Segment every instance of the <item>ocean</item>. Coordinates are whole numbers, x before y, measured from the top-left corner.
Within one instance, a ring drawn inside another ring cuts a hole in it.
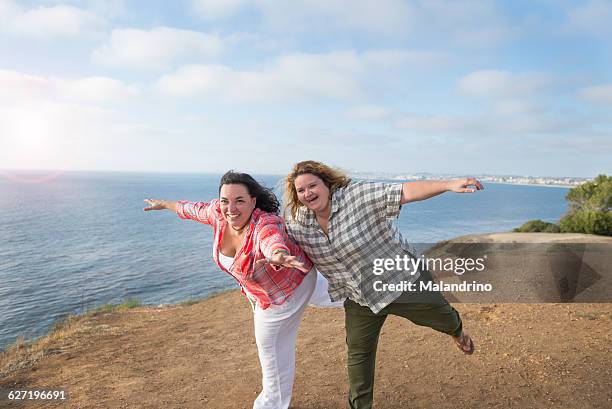
[[[95,172],[67,172],[45,175],[26,173],[0,174],[0,350],[20,336],[29,339],[45,334],[55,322],[70,314],[78,314],[107,303],[120,303],[129,298],[135,298],[147,305],[167,304],[203,298],[215,292],[238,287],[234,279],[221,271],[212,260],[212,237],[210,227],[192,221],[182,220],[169,211],[143,212],[145,198],[204,201],[217,196],[220,174],[182,174]],[[488,184],[485,190],[474,194],[445,194],[426,201],[404,205],[397,225],[405,238],[414,243],[433,243],[466,234],[508,231],[533,218],[556,222],[568,209],[564,198],[569,189],[520,185]],[[281,176],[253,175],[269,187],[278,187]]]

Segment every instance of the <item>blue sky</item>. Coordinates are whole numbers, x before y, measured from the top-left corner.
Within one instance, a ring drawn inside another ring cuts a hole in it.
[[[284,173],[298,160],[315,159],[349,170],[407,173],[411,172],[517,174],[590,177],[612,171],[612,1],[505,1],[295,0],[288,2],[265,0],[105,1],[0,1],[0,169],[30,169],[219,172],[232,168],[254,173]]]

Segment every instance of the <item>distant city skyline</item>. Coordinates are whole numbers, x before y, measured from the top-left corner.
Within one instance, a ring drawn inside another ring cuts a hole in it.
[[[612,2],[600,0],[519,1],[299,0],[281,3],[268,0],[198,0],[137,2],[130,0],[24,0],[0,0],[0,168],[65,170],[218,173],[232,168],[260,174],[284,174],[297,161],[312,159],[360,172],[517,175],[590,178],[612,172]]]

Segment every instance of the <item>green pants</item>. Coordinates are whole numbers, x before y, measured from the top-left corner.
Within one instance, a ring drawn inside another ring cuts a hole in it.
[[[397,300],[387,306],[383,310],[376,314],[367,307],[362,306],[349,299],[345,300],[345,319],[346,339],[348,350],[349,405],[351,409],[372,409],[376,353],[378,340],[381,329],[386,319],[389,314],[400,316],[408,319],[417,325],[429,327],[437,331],[458,337],[462,331],[462,322],[458,313],[446,300],[441,293],[427,293],[427,303],[414,303],[408,301],[413,294],[405,293]]]

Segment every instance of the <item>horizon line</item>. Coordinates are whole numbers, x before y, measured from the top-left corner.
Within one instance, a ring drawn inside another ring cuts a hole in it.
[[[0,174],[11,173],[51,173],[55,174],[68,173],[127,173],[140,174],[146,173],[153,174],[200,174],[221,175],[227,171],[208,171],[166,170],[162,171],[152,170],[128,170],[106,169],[4,169],[0,168]],[[428,174],[434,176],[455,176],[457,177],[471,175],[476,176],[505,177],[509,176],[518,177],[543,178],[571,178],[576,179],[591,180],[604,173],[599,173],[596,175],[587,177],[581,176],[573,176],[565,175],[561,176],[539,175],[513,174],[475,173],[457,173],[421,171],[417,172],[410,172],[366,171],[351,169],[352,170],[342,169],[349,174],[379,174],[389,176],[400,176],[408,174],[417,175]],[[287,173],[247,172],[253,174],[257,174],[267,176],[285,176]]]

